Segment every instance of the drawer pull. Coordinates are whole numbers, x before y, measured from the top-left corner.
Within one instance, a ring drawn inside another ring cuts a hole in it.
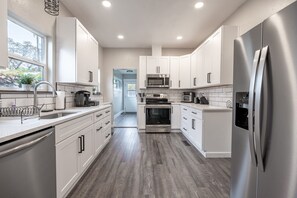
[[[97,118],[101,117],[103,114],[98,114],[100,115],[96,115]]]
[[[101,130],[103,127],[99,127],[101,128],[96,129],[97,132]]]
[[[79,149],[78,153],[82,153],[82,137],[80,137],[82,136],[78,137],[79,141]]]
[[[187,109],[183,108],[183,110],[187,111]]]
[[[184,120],[187,120],[187,118],[183,117]]]
[[[107,138],[111,135],[109,134],[106,136],[105,137]]]
[[[111,111],[105,111],[105,113],[109,113]]]
[[[183,128],[186,132],[188,130],[184,128]]]
[[[105,123],[107,125],[111,122],[109,121]]]
[[[191,112],[196,115],[198,113],[195,112]]]

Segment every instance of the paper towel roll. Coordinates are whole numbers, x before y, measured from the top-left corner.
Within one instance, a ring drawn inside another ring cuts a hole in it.
[[[58,110],[62,110],[65,109],[65,98],[66,100],[65,95],[65,91],[57,91],[56,103],[55,107],[57,107],[54,109]]]

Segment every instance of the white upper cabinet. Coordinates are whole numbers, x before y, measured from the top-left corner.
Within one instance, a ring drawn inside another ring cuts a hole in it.
[[[165,57],[148,56],[147,59],[147,74],[169,74],[169,57]]]
[[[214,34],[210,36],[208,40],[198,48],[202,51],[203,57],[203,61],[202,65],[198,65],[198,75],[202,75],[199,80],[198,87],[209,86],[223,85],[228,84],[233,84],[233,46],[234,40],[238,34],[238,28],[233,26],[223,26],[214,33]]]
[[[56,77],[57,82],[76,83],[90,85],[98,85],[98,43],[82,24],[75,18],[71,17],[58,17],[56,25],[56,41],[57,70]]]
[[[173,89],[179,89],[179,82],[180,66],[180,57],[170,57],[170,88]]]
[[[191,61],[191,76],[190,74],[191,82],[191,88],[196,88],[198,86],[197,83],[197,75],[198,71],[197,58],[197,53],[198,55],[197,51],[199,50],[195,50],[191,55],[190,57]]]
[[[180,57],[180,74],[179,72],[180,86],[178,86],[182,89],[186,89],[191,88],[191,59],[190,55],[185,55]]]
[[[147,58],[146,56],[140,56],[139,60],[138,75],[138,89],[146,89],[146,72],[147,68],[146,64]]]
[[[0,67],[5,68],[7,67],[8,63],[8,46],[7,39],[8,41],[7,24],[7,0],[1,0],[0,3],[0,41]]]

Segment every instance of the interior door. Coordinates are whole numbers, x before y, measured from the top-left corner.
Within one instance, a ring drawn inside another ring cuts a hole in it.
[[[137,112],[137,106],[136,89],[136,79],[125,79],[124,82],[124,111],[127,112]]]
[[[297,58],[296,54],[297,50],[297,27],[296,23],[297,13],[297,2],[293,4],[263,22],[263,47],[268,46],[267,58],[263,57],[264,63],[264,68],[262,86],[260,116],[261,130],[260,141],[258,146],[261,150],[262,157],[258,160],[263,160],[264,170],[259,169],[259,177],[258,198],[266,197],[273,198],[285,197],[288,198],[296,198],[297,194],[297,121],[297,105],[296,101],[297,91]],[[267,108],[265,104],[272,104]]]

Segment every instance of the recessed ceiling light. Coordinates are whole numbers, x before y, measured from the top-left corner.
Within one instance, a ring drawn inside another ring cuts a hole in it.
[[[198,2],[195,4],[195,8],[198,9],[202,8],[204,5],[204,3],[202,2]]]
[[[177,36],[176,39],[178,40],[182,40],[184,38],[181,36]]]
[[[121,35],[116,36],[119,38],[117,39],[124,39],[124,37],[125,36]]]
[[[111,2],[106,0],[102,1],[102,4],[103,6],[108,8],[111,7]]]

